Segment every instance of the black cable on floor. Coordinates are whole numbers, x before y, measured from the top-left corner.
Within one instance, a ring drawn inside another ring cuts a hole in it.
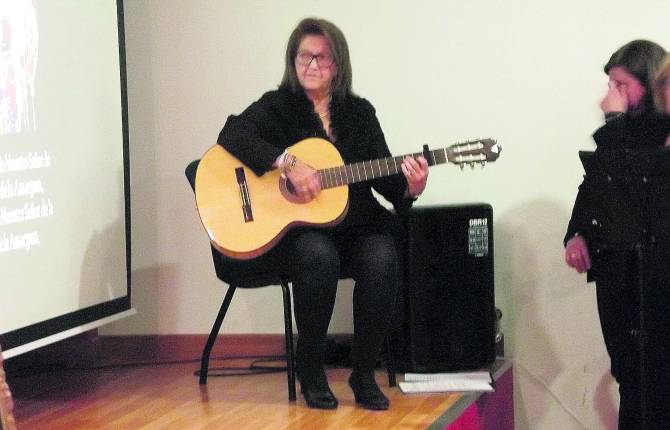
[[[284,372],[288,369],[284,366],[282,367],[274,366],[260,365],[257,363],[264,363],[276,361],[284,361],[286,360],[285,356],[248,356],[244,357],[237,357],[234,359],[247,359],[256,358],[249,366],[243,367],[233,367],[229,366],[215,367],[210,367],[208,371],[208,377],[221,377],[247,375],[262,374]],[[200,370],[194,371],[194,376],[200,376]],[[226,358],[222,360],[228,360],[232,358]]]

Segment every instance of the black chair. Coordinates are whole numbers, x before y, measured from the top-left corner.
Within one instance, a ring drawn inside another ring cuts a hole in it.
[[[295,378],[295,362],[292,323],[292,308],[291,295],[289,287],[289,278],[286,274],[282,273],[280,268],[271,267],[265,263],[263,256],[249,260],[237,260],[226,257],[211,246],[215,272],[217,277],[229,286],[220,309],[210,333],[201,358],[201,367],[199,373],[199,383],[205,385],[207,381],[209,366],[210,354],[233,296],[237,288],[257,288],[276,285],[281,286],[283,294],[286,366],[288,383],[289,401],[296,401]],[[389,386],[396,386],[395,370],[390,347],[390,341],[387,337],[386,344],[387,353],[386,360]],[[185,169],[186,176],[193,190],[195,190],[195,179],[198,166],[200,160],[193,160]],[[343,275],[340,279],[347,279]]]

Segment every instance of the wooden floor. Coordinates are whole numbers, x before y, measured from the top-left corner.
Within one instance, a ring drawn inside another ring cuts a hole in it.
[[[389,389],[385,372],[377,372],[377,381],[391,401],[391,407],[387,412],[369,411],[355,406],[352,393],[346,382],[350,369],[328,369],[328,376],[332,389],[341,404],[335,411],[320,411],[307,408],[300,394],[297,402],[288,402],[285,372],[228,377],[210,377],[207,385],[202,389],[192,372],[198,367],[197,363],[93,370],[79,370],[57,371],[22,377],[15,380],[12,387],[15,403],[15,415],[19,430],[126,429],[340,429],[425,429],[461,397],[457,394],[404,395],[397,387]]]

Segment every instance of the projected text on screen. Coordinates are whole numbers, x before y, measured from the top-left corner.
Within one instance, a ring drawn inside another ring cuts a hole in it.
[[[127,127],[123,119],[126,111],[122,33],[122,2],[118,0],[0,0],[0,339],[7,350],[21,343],[116,313],[129,308],[127,228],[128,224],[127,177]]]

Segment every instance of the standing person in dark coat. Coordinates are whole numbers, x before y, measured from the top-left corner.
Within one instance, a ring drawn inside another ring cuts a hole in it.
[[[630,165],[613,163],[612,168],[619,173],[610,178],[609,195],[596,194],[593,177],[586,176],[579,189],[564,241],[566,263],[580,273],[589,271],[589,280],[595,280],[599,315],[604,339],[611,362],[611,372],[620,385],[619,429],[639,429],[644,421],[648,428],[670,428],[670,374],[668,364],[668,316],[670,277],[670,253],[663,259],[658,258],[663,247],[658,247],[648,261],[660,262],[644,275],[648,283],[647,291],[654,290],[645,301],[650,305],[645,307],[646,320],[645,359],[642,367],[639,353],[640,319],[638,268],[634,245],[639,242],[642,229],[637,203],[640,197],[628,187],[618,186],[630,172]],[[636,40],[623,46],[614,53],[603,69],[609,77],[608,92],[600,104],[607,122],[593,134],[597,146],[596,154],[629,154],[649,148],[663,146],[670,134],[670,120],[654,109],[652,86],[656,72],[665,54],[664,49],[652,41]],[[642,398],[645,403],[646,416],[642,416]],[[641,368],[645,369],[645,379],[641,378]],[[642,380],[648,388],[643,393]]]

